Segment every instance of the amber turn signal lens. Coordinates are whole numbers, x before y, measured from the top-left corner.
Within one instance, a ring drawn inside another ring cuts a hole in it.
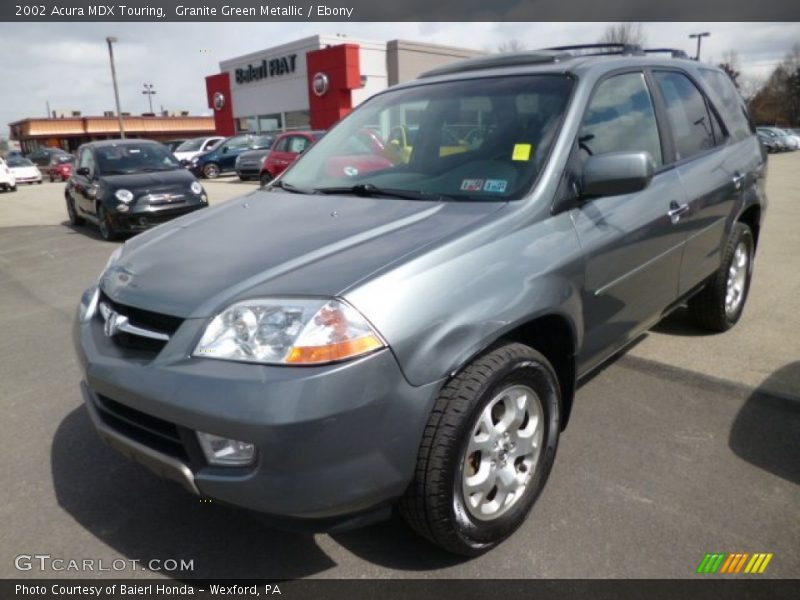
[[[382,347],[383,343],[374,335],[368,335],[357,339],[320,346],[293,347],[284,361],[289,364],[302,364],[325,363],[347,359],[362,355]]]

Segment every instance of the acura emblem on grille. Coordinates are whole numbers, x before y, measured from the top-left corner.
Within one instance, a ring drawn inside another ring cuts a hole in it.
[[[128,322],[128,317],[119,314],[112,310],[110,310],[106,318],[104,326],[104,332],[107,337],[112,337],[122,329]]]

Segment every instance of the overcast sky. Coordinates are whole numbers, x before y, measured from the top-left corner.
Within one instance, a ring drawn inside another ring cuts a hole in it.
[[[0,136],[8,136],[7,123],[28,117],[45,117],[47,101],[52,109],[79,110],[87,116],[115,108],[105,38],[108,34],[120,38],[115,50],[122,110],[135,114],[148,111],[147,97],[141,94],[144,82],[155,84],[154,109],[189,110],[193,114],[211,114],[206,105],[204,76],[219,72],[219,61],[318,33],[340,33],[356,38],[381,40],[404,39],[491,50],[506,40],[516,39],[530,49],[563,44],[596,42],[609,24],[603,23],[176,23],[0,23],[0,56],[4,57],[0,78]],[[679,47],[694,55],[694,40],[687,39],[690,32],[709,31],[712,36],[703,40],[702,59],[719,61],[727,50],[737,50],[745,76],[762,76],[769,73],[794,43],[800,42],[800,23],[647,23],[642,26],[650,46]]]

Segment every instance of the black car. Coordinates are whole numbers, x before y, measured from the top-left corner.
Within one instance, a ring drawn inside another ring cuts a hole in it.
[[[70,222],[74,226],[90,221],[97,224],[104,239],[112,239],[123,233],[135,233],[209,205],[206,192],[194,176],[184,168],[166,147],[160,143],[144,140],[109,140],[87,143],[79,148],[77,168],[65,187],[66,204]]]
[[[264,161],[269,154],[274,143],[275,136],[260,136],[264,139],[260,141],[265,145],[260,148],[246,151],[242,153],[236,158],[235,165],[235,169],[238,176],[242,181],[258,179],[262,169]]]
[[[50,147],[40,147],[35,150],[26,156],[31,161],[44,172],[49,170],[49,166],[54,157],[61,156],[70,156],[69,153],[60,148]]]

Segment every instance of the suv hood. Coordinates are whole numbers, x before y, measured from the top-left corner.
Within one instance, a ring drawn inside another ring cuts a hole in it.
[[[334,296],[398,259],[427,245],[443,239],[501,209],[507,203],[438,202],[342,196],[309,195],[259,191],[248,196],[171,221],[128,241],[120,258],[101,278],[101,288],[115,301],[147,310],[186,318],[212,316],[231,302],[241,298],[264,296]]]

